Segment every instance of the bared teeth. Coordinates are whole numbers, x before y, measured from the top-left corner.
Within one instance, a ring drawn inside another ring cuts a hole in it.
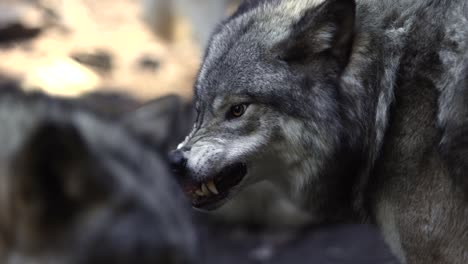
[[[198,196],[199,197],[208,197],[214,195],[218,195],[219,193],[219,192],[213,180],[211,180],[206,183],[203,183],[201,184],[199,189],[195,190],[194,195]]]
[[[213,194],[218,195],[219,193],[219,192],[214,182],[212,181],[214,180],[209,180],[211,181],[208,181],[206,185],[207,185],[207,187]]]
[[[201,185],[201,190],[205,196],[210,196],[211,194],[211,193],[208,189],[206,185],[204,183],[202,184]]]
[[[202,190],[198,189],[194,192],[197,194],[197,195],[202,197],[205,196],[204,192]]]

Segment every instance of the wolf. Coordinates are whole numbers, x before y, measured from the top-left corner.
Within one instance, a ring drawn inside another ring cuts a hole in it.
[[[356,222],[377,225],[392,250],[402,263],[468,263],[468,141],[468,4],[465,0],[389,1],[357,0],[246,0],[236,12],[216,29],[212,35],[194,86],[197,117],[193,128],[184,141],[170,155],[171,164],[176,170],[182,188],[196,209],[208,211],[215,210],[249,186],[268,180],[286,192],[295,204],[309,213],[311,223],[329,223]]]
[[[196,233],[192,224],[190,210],[184,204],[182,194],[171,174],[164,156],[153,148],[159,142],[149,142],[148,138],[158,141],[164,135],[156,130],[150,138],[149,123],[155,128],[168,122],[160,114],[168,111],[167,104],[175,102],[173,97],[164,98],[145,104],[130,112],[119,115],[99,110],[95,103],[104,101],[105,96],[94,96],[81,100],[53,98],[39,93],[26,93],[20,90],[14,82],[2,82],[0,93],[0,139],[2,146],[0,153],[0,262],[7,264],[38,264],[167,263],[194,263],[196,251]]]

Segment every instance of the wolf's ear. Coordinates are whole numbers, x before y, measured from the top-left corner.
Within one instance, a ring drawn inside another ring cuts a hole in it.
[[[334,57],[339,63],[343,64],[347,63],[352,46],[354,32],[356,7],[355,0],[327,0],[318,6],[306,11],[298,22],[293,25],[290,36],[274,48],[278,53],[278,58],[289,63],[298,63],[305,61],[318,54],[326,52]]]
[[[187,133],[187,129],[191,124],[191,114],[187,104],[179,97],[173,95],[169,95],[149,102],[132,112],[126,115],[123,119],[124,126],[134,135],[140,140],[162,152],[165,153],[176,144],[180,141],[183,134]]]
[[[85,201],[91,198],[91,191],[95,189],[96,185],[89,166],[90,157],[86,145],[79,132],[73,125],[55,121],[45,121],[36,128],[25,142],[17,154],[12,165],[12,170],[14,174],[14,189],[19,202],[24,203],[23,209],[51,220],[69,216]]]
[[[236,17],[250,10],[251,10],[265,2],[267,0],[243,0],[239,5],[236,11],[233,13],[232,18]]]

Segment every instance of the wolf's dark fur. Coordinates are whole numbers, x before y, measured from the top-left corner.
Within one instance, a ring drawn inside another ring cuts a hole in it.
[[[287,190],[295,201],[311,212],[317,221],[366,221],[379,226],[396,255],[405,263],[466,263],[468,259],[468,147],[467,143],[468,119],[468,2],[461,0],[422,1],[320,0],[268,0],[264,1],[247,1],[234,16],[223,23],[212,36],[195,87],[196,101],[199,117],[195,128],[179,149],[184,155],[187,174],[196,182],[202,182],[223,170],[222,166],[245,161],[249,170],[243,181],[230,194],[252,182],[270,180]],[[231,106],[248,102],[248,108],[243,116],[235,120],[225,120],[224,116]],[[277,168],[266,174],[256,173],[268,167]],[[265,157],[274,161],[265,166]]]

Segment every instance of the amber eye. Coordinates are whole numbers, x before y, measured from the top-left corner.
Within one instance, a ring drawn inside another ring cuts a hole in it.
[[[235,105],[231,107],[229,113],[228,117],[233,118],[238,118],[242,116],[245,113],[247,106],[246,104],[238,104],[240,105]]]

